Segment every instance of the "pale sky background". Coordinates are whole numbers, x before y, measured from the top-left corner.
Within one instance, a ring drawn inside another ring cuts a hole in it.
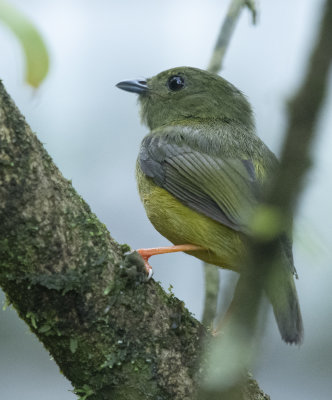
[[[66,178],[71,179],[76,190],[82,195],[118,242],[127,243],[134,248],[164,245],[169,243],[156,232],[147,219],[136,190],[134,170],[140,141],[148,130],[140,124],[135,96],[118,90],[114,85],[124,79],[148,77],[168,68],[183,65],[205,68],[209,60],[228,2],[224,0],[143,0],[139,1],[73,0],[11,0],[13,4],[30,16],[45,38],[51,57],[51,70],[42,87],[36,92],[24,84],[22,56],[18,43],[6,28],[0,24],[0,79]],[[319,138],[313,149],[314,164],[295,224],[295,260],[300,279],[297,283],[305,327],[305,342],[300,348],[285,345],[281,340],[274,319],[270,316],[254,376],[273,400],[330,400],[332,391],[332,289],[331,249],[332,139],[332,82],[330,78],[330,92],[319,125]],[[257,27],[252,26],[249,12],[243,11],[225,60],[222,76],[233,83],[247,95],[255,111],[258,133],[274,152],[278,154],[285,125],[285,103],[300,81],[318,20],[322,0],[261,0]],[[0,398],[5,400],[28,399],[69,400],[75,398],[69,382],[59,373],[56,365],[12,309],[0,312]],[[167,289],[171,283],[176,296],[185,302],[190,311],[200,319],[203,305],[203,276],[201,262],[183,253],[152,258],[154,277]],[[227,281],[229,273],[221,272],[222,283]]]

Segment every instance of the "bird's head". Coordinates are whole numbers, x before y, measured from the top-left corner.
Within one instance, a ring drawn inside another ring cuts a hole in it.
[[[139,94],[139,100],[141,107],[142,120],[152,130],[165,125],[187,122],[189,123],[214,122],[234,123],[243,125],[250,129],[253,128],[253,119],[250,105],[243,94],[229,82],[219,76],[200,69],[189,67],[178,67],[164,71],[153,77],[145,80],[136,80],[124,81],[117,84],[120,89]]]

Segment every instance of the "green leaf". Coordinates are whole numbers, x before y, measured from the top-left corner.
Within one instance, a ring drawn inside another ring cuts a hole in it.
[[[26,315],[26,317],[30,319],[31,323],[31,324],[33,327],[33,328],[37,329],[37,316],[32,312],[28,312]]]
[[[25,78],[27,83],[34,87],[38,87],[47,75],[49,68],[49,56],[44,42],[40,34],[27,17],[26,17],[13,6],[5,1],[4,0],[0,0],[0,21],[2,22],[12,31],[19,41],[23,49],[25,58],[26,70]]]
[[[49,332],[52,328],[50,325],[46,324],[45,324],[41,326],[38,331],[41,333],[45,333]]]
[[[86,384],[84,384],[81,388],[77,388],[73,390],[73,394],[74,393],[79,396],[79,399],[77,400],[85,400],[89,397],[94,394],[94,391]]]

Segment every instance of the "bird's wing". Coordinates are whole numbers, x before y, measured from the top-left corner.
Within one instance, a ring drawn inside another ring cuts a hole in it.
[[[144,174],[152,179],[156,185],[165,189],[183,203],[192,209],[217,221],[237,231],[248,233],[248,215],[258,203],[260,184],[256,178],[253,162],[248,159],[228,159],[198,151],[185,144],[175,144],[159,136],[148,135],[142,142],[139,158],[139,165]]]

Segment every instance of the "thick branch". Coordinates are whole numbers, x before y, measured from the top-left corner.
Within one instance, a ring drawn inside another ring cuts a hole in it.
[[[72,187],[70,182],[64,179],[5,91],[0,81],[0,284],[17,311],[49,351],[65,375],[83,398],[86,393],[91,400],[116,399],[132,399],[189,400],[195,397],[202,338],[207,337],[204,328],[191,316],[182,303],[171,295],[167,295],[153,280],[146,283],[142,262],[136,254],[124,256],[127,246],[120,246],[111,238],[105,226],[99,222],[88,206]],[[249,380],[244,397],[249,400],[264,396],[254,381]]]
[[[281,208],[288,215],[294,213],[301,191],[306,173],[311,164],[311,153],[312,143],[317,133],[316,127],[322,105],[325,98],[328,87],[327,83],[332,59],[332,0],[327,0],[323,9],[321,26],[317,38],[317,43],[313,50],[302,85],[289,103],[288,114],[289,112],[288,125],[285,135],[285,139],[282,151],[279,173],[267,201],[276,206]]]
[[[232,304],[232,314],[228,321],[224,334],[212,347],[210,352],[209,363],[212,367],[208,369],[207,378],[201,394],[202,399],[210,400],[216,396],[222,396],[225,400],[237,396],[243,382],[243,368],[251,364],[257,340],[257,318],[259,311],[263,289],[269,279],[275,278],[279,274],[280,262],[279,241],[281,237],[291,224],[291,220],[300,197],[305,175],[310,164],[311,147],[316,133],[316,127],[320,112],[327,90],[328,74],[330,69],[332,57],[332,0],[327,0],[322,12],[322,21],[302,85],[290,103],[289,112],[289,121],[282,154],[279,172],[270,189],[265,193],[264,202],[264,209],[269,211],[265,220],[264,232],[259,232],[250,239],[250,256],[247,262],[246,270],[242,273],[237,285]],[[238,358],[238,364],[234,365],[231,388],[225,382],[225,376],[229,375],[229,365],[225,364],[223,359],[220,363],[217,354],[227,349],[231,360]],[[270,228],[277,220],[278,226]],[[271,230],[267,237],[267,228]],[[256,214],[262,213],[261,208]]]
[[[155,282],[144,283],[145,276],[138,257],[123,258],[123,248],[114,242],[103,224],[98,221],[87,205],[78,195],[67,180],[63,178],[4,90],[1,84],[0,93],[0,131],[1,135],[0,172],[0,263],[0,284],[18,312],[50,352],[66,377],[71,381],[76,389],[94,392],[90,399],[146,399],[146,392],[153,398],[172,399],[190,399],[195,387],[195,370],[200,347],[199,341],[205,330],[192,318],[181,302],[165,294]]]

